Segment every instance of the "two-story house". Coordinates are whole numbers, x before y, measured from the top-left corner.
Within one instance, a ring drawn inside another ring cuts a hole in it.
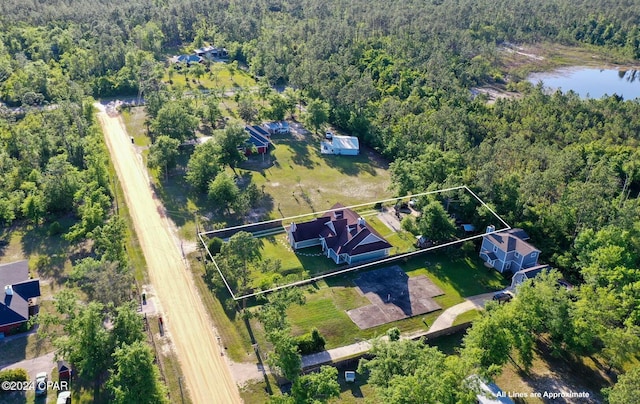
[[[490,266],[502,273],[507,274],[512,274],[522,269],[530,268],[538,265],[538,259],[540,251],[532,245],[528,243],[529,237],[525,231],[518,228],[495,232],[495,226],[488,226],[486,233],[483,237],[482,245],[480,251],[480,258]]]

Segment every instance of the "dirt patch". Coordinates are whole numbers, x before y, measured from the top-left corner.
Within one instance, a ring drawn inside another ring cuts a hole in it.
[[[430,279],[423,275],[410,278],[397,266],[390,267],[364,273],[354,280],[358,293],[368,298],[372,304],[348,311],[346,312],[361,330],[398,320],[435,311],[442,308],[432,298],[443,294],[442,290],[432,283]]]

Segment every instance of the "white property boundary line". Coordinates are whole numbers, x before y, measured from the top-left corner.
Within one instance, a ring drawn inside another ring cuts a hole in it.
[[[326,278],[394,261],[442,248],[472,240],[482,237],[488,234],[492,234],[511,229],[511,227],[492,209],[487,204],[465,185],[461,186],[392,198],[384,200],[376,201],[339,208],[288,217],[287,218],[270,220],[257,223],[230,227],[218,230],[198,233],[199,238],[206,251],[223,281],[232,298],[236,301],[280,290],[291,287],[299,286],[317,281]],[[202,236],[222,231],[235,230],[240,230],[247,227],[251,227],[263,224],[282,222],[293,219],[331,212],[344,209],[349,209],[410,198],[445,192],[460,190],[464,189],[468,192],[495,216],[506,227],[486,233],[483,233],[473,236],[439,245],[388,257],[383,259],[348,268],[327,273],[303,280],[298,281],[253,293],[240,296],[236,296],[230,287],[226,279],[218,266]]]

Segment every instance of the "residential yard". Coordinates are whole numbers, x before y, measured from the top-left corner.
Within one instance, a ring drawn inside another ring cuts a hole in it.
[[[209,90],[221,92],[239,89],[252,89],[257,83],[248,73],[241,69],[234,67],[232,63],[216,62],[211,62],[207,68],[205,64],[206,73],[198,79],[186,68],[182,68],[170,67],[166,70],[162,80],[171,87],[182,88],[195,88],[201,90]],[[173,69],[172,73],[169,72]]]
[[[359,275],[355,273],[325,279],[306,288],[307,303],[303,306],[295,306],[289,309],[288,317],[292,325],[294,334],[298,335],[308,332],[315,326],[325,338],[327,342],[326,348],[329,349],[367,339],[384,334],[388,328],[397,327],[404,333],[426,331],[436,318],[443,311],[439,310],[422,316],[417,316],[364,330],[360,330],[345,312],[371,303],[357,292],[352,280]],[[463,301],[465,297],[502,289],[507,283],[497,271],[488,271],[477,257],[452,258],[444,253],[433,253],[413,258],[400,265],[410,277],[426,274],[445,294],[434,299],[444,310]]]
[[[387,170],[387,166],[374,151],[364,148],[359,156],[344,156],[322,155],[319,150],[320,137],[308,134],[303,138],[291,136],[279,136],[273,140],[277,147],[270,152],[271,164],[262,164],[260,157],[255,157],[241,166],[251,173],[252,181],[273,199],[273,209],[270,213],[269,218],[286,217],[330,209],[337,201],[347,206],[389,198],[393,193],[389,190],[390,174]]]

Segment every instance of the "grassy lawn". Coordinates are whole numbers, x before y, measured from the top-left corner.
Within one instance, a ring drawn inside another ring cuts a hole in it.
[[[204,278],[204,270],[202,264],[195,259],[194,254],[190,254],[190,265],[194,275],[194,280],[202,300],[216,327],[217,332],[226,348],[226,353],[233,361],[257,361],[251,345],[251,339],[246,326],[239,313],[234,310],[228,310],[221,303],[232,298],[226,293],[220,292],[214,295]]]
[[[480,311],[476,309],[471,310],[463,313],[457,316],[453,324],[454,326],[456,325],[463,324],[469,322],[471,322],[480,316]]]
[[[403,333],[426,331],[429,325],[441,314],[441,310],[421,316],[417,316],[364,330],[360,330],[347,315],[345,311],[370,304],[369,300],[357,292],[353,279],[359,275],[355,273],[325,279],[317,283],[312,287],[307,287],[306,305],[293,307],[288,310],[288,317],[292,325],[294,334],[299,335],[307,332],[315,326],[325,338],[327,342],[326,348],[329,349],[382,335],[391,327],[398,327]],[[443,290],[444,295],[435,298],[436,302],[441,305],[443,310],[463,301],[465,297],[502,289],[507,282],[495,271],[488,271],[477,257],[451,258],[444,253],[432,254],[413,258],[400,266],[411,276],[426,275],[439,287]],[[464,314],[462,319],[471,319],[478,313]]]
[[[150,139],[147,135],[147,131],[145,123],[146,117],[145,107],[131,107],[133,108],[124,109],[121,115],[129,136],[133,137],[135,145],[143,147],[151,145]]]
[[[379,162],[376,157],[369,155],[364,149],[359,156],[333,156],[321,155],[319,150],[320,138],[308,134],[305,140],[290,138],[273,140],[277,145],[271,152],[272,165],[267,168],[262,168],[259,160],[246,162],[241,167],[251,172],[253,182],[260,188],[264,187],[265,192],[272,197],[274,209],[271,213],[271,218],[291,216],[330,209],[337,201],[346,206],[383,199],[393,196],[389,190],[390,182],[390,175],[384,164]]]
[[[169,69],[166,70],[162,80],[171,86],[178,88],[192,88],[222,91],[236,89],[234,88],[251,89],[256,85],[256,82],[248,73],[241,69],[235,68],[230,64],[219,62],[213,62],[207,67],[205,75],[197,79],[187,70],[183,68],[175,70],[170,83],[169,74]]]

